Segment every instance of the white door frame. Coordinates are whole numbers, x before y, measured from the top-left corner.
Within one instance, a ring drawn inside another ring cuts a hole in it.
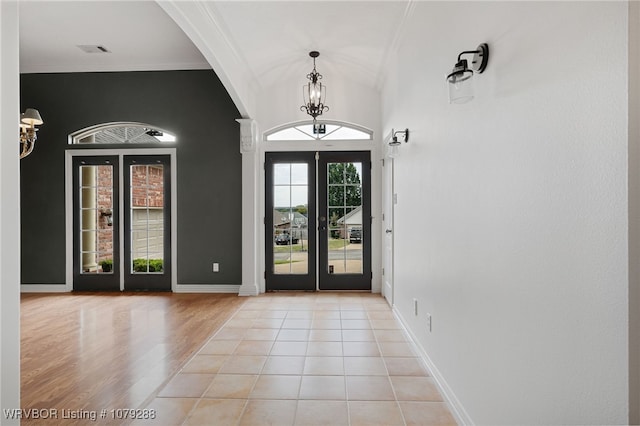
[[[394,307],[394,217],[395,199],[396,201],[394,186],[394,159],[388,156],[383,159],[383,216],[382,237],[383,241],[382,256],[383,271],[382,284],[382,293],[388,302],[390,306]]]
[[[70,149],[65,152],[65,209],[66,231],[66,281],[64,285],[22,286],[28,291],[48,291],[69,292],[73,290],[73,240],[74,236],[73,221],[73,166],[72,162],[73,157],[90,156],[118,156],[119,160],[120,188],[120,194],[118,202],[120,206],[120,211],[124,213],[124,195],[123,162],[124,156],[134,155],[169,155],[171,162],[171,255],[172,259],[171,278],[171,288],[174,292],[178,290],[177,279],[177,173],[176,148],[125,148],[121,149]],[[124,254],[124,227],[120,226],[120,252]],[[120,291],[124,290],[124,269],[120,268],[121,272],[120,281]]]
[[[324,141],[320,140],[278,141],[260,141],[258,150],[261,165],[265,165],[265,152],[306,151],[370,151],[372,166],[371,172],[372,230],[372,243],[371,247],[372,253],[372,280],[371,293],[381,293],[382,289],[381,276],[380,254],[382,246],[381,235],[377,230],[381,229],[382,224],[381,217],[381,174],[379,146],[380,142],[376,141],[375,134],[372,140],[338,140]],[[266,270],[265,249],[265,229],[264,220],[260,219],[260,232],[258,232],[258,264],[260,269],[259,278],[259,292],[264,294],[266,287],[266,281],[262,272]],[[261,166],[258,187],[260,196],[258,204],[261,219],[265,217],[265,169]]]

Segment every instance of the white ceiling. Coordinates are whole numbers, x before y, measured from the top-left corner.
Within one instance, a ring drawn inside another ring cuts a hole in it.
[[[208,2],[207,7],[224,21],[223,31],[230,34],[232,43],[246,62],[256,80],[263,86],[271,86],[279,80],[291,81],[304,76],[312,69],[312,60],[307,54],[312,50],[317,50],[322,55],[316,60],[318,72],[334,76],[343,75],[371,86],[376,84],[388,53],[403,19],[407,5],[407,1],[330,1],[324,2],[302,1],[272,1],[228,2]]]
[[[154,1],[131,2],[125,1],[20,1],[20,65],[22,73],[144,70],[193,69],[210,68],[205,59],[170,17]],[[76,45],[102,45],[112,53],[84,53]]]
[[[297,79],[304,81],[304,76],[311,70],[312,62],[308,55],[309,50],[321,51],[316,65],[319,72],[355,80],[373,87],[378,85],[390,50],[402,27],[411,1],[330,1],[326,2],[308,1],[244,1],[198,2],[222,32],[226,44],[246,70],[254,85],[265,87]],[[22,73],[143,70],[198,69],[211,67],[187,36],[155,1],[21,1],[20,6],[20,60]],[[84,53],[76,45],[102,45],[111,53]]]

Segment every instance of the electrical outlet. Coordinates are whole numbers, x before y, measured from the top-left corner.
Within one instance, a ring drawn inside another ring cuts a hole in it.
[[[213,272],[219,272],[219,263],[213,263]]]
[[[427,313],[426,316],[426,318],[427,328],[430,333],[432,330],[432,321],[431,314]]]
[[[418,314],[418,300],[415,298],[413,298],[414,314],[414,316],[417,316]]]

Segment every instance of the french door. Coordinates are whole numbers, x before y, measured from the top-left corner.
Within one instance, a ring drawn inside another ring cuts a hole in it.
[[[171,291],[171,227],[170,158],[167,154],[155,156],[124,156],[124,187],[125,191],[124,202],[125,211],[123,223],[125,227],[124,250],[124,290]]]
[[[119,230],[120,226],[119,195],[119,158],[115,156],[101,156],[97,157],[73,157],[73,202],[74,206],[73,225],[74,232],[73,273],[73,290],[120,291],[120,269]]]
[[[265,165],[266,199],[265,211],[266,247],[266,290],[371,290],[371,241],[370,152],[299,152],[267,153]]]
[[[370,173],[371,169],[370,152],[321,152],[319,158],[318,212],[319,248],[319,290],[371,290],[371,218]]]
[[[132,290],[171,291],[171,228],[170,157],[166,155],[153,156],[79,156],[73,158],[73,246],[73,288],[77,291],[109,291]]]
[[[316,235],[315,231],[316,203],[315,197],[316,177],[315,152],[283,152],[281,153],[267,153],[265,164],[266,189],[265,193],[266,205],[265,223],[266,229],[266,290],[316,290]]]

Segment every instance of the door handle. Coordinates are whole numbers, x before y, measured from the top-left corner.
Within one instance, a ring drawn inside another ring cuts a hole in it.
[[[386,229],[385,232],[388,234],[394,232],[390,229]]]

